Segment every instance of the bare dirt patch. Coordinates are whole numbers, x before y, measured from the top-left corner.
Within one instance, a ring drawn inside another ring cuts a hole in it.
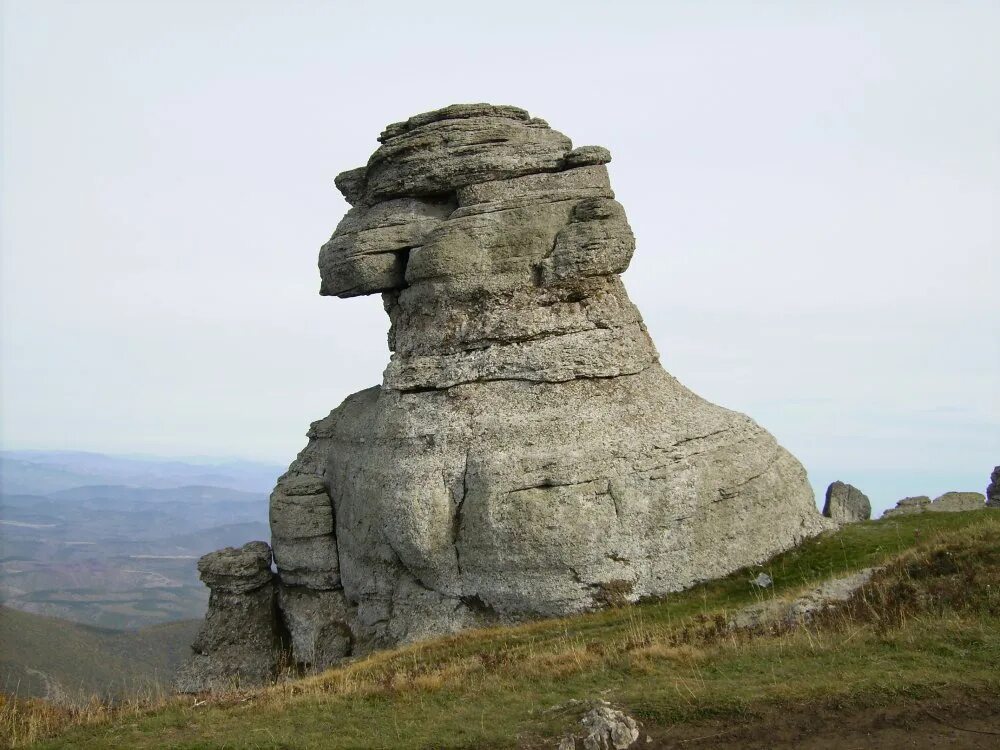
[[[768,709],[748,718],[705,721],[649,728],[648,735],[653,742],[646,742],[647,730],[643,731],[637,746],[651,750],[726,749],[755,750],[793,748],[800,750],[851,750],[857,748],[903,748],[921,750],[943,748],[1000,749],[1000,695],[953,696],[908,702],[899,705],[870,707],[803,706]]]

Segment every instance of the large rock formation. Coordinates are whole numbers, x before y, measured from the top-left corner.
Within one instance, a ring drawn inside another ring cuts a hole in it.
[[[606,148],[573,148],[568,138],[515,106],[454,105],[388,126],[367,165],[340,175],[335,182],[352,207],[320,252],[321,294],[343,297],[380,293],[390,320],[389,347],[393,354],[380,385],[350,396],[328,416],[311,426],[308,444],[278,482],[271,499],[272,544],[280,582],[279,604],[298,662],[321,667],[344,655],[474,626],[585,611],[610,601],[662,595],[758,562],[830,526],[817,512],[804,468],[752,419],[704,401],[663,370],[643,322],[619,279],[632,257],[635,238],[609,184]]]
[[[870,519],[871,515],[871,505],[868,497],[854,486],[840,481],[835,481],[828,486],[825,497],[823,515],[841,524],[858,522]]]

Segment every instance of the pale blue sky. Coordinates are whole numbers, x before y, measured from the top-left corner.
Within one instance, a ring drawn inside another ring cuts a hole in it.
[[[803,461],[818,487],[836,478],[856,482],[882,508],[904,495],[982,489],[1000,457],[1000,44],[1000,4],[979,2],[452,2],[209,2],[9,0],[3,3],[2,446],[177,454],[239,455],[288,462],[302,446],[305,428],[354,391],[378,382],[387,359],[385,317],[378,297],[341,301],[317,296],[316,254],[346,208],[331,178],[366,161],[384,124],[454,102],[485,101],[521,105],[582,144],[609,146],[613,184],[638,237],[637,255],[625,279],[670,372],[701,395],[754,416]]]

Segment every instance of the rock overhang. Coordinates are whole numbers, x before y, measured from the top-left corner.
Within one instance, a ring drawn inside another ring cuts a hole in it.
[[[480,103],[453,105],[388,126],[379,137],[381,144],[365,166],[339,174],[334,183],[352,206],[320,253],[321,295],[347,297],[397,291],[419,281],[433,278],[487,276],[519,267],[508,244],[503,257],[479,257],[458,247],[456,238],[480,232],[518,235],[512,228],[524,226],[516,212],[549,202],[557,213],[567,208],[557,204],[584,199],[603,199],[609,206],[615,201],[604,165],[610,161],[610,151],[597,145],[573,149],[570,139],[518,107]],[[574,270],[587,274],[587,259],[558,257],[556,269],[539,270],[537,257],[531,269],[549,284]],[[616,258],[589,263],[595,276],[608,264],[624,271],[633,249],[625,246]],[[624,223],[624,210],[606,209],[602,218]],[[500,212],[514,212],[507,223],[488,216]],[[595,234],[621,234],[619,226]],[[477,247],[478,239],[473,237],[468,246]],[[608,253],[609,245],[594,254]],[[588,234],[577,227],[576,234]]]

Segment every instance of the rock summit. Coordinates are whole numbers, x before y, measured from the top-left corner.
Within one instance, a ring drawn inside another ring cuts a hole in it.
[[[352,395],[309,429],[307,445],[276,484],[270,507],[278,624],[287,634],[295,662],[317,669],[345,656],[466,628],[574,613],[676,591],[765,559],[832,525],[819,515],[803,466],[751,418],[704,401],[667,373],[621,278],[636,250],[633,233],[608,179],[609,150],[595,146],[574,148],[569,138],[516,106],[453,105],[387,126],[366,165],[343,173],[334,182],[351,206],[320,253],[321,294],[340,298],[380,293],[388,316],[390,359],[381,384]]]

